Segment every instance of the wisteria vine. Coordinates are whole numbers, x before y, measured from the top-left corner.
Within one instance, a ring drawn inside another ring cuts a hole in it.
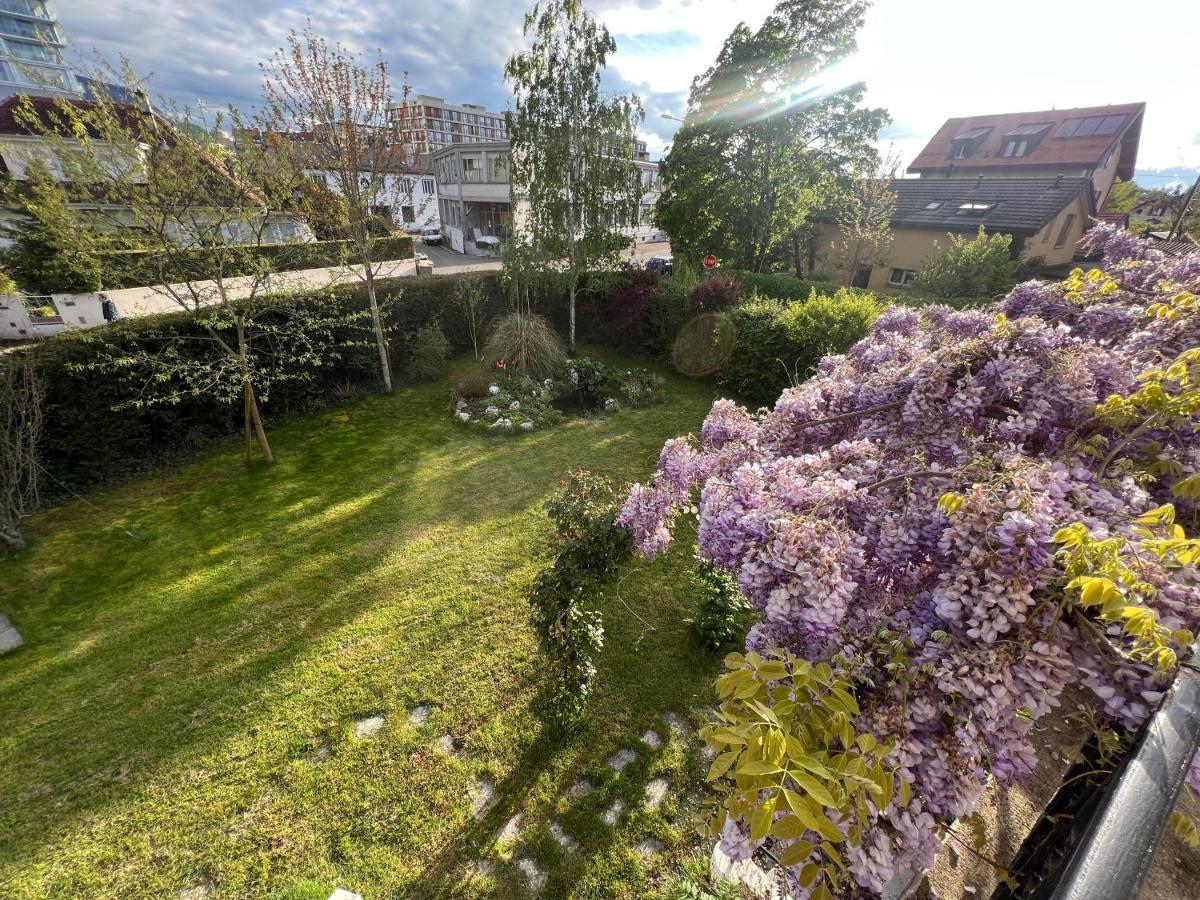
[[[771,831],[799,897],[839,890],[879,892],[898,870],[920,871],[932,863],[947,822],[973,813],[990,778],[1002,783],[1031,774],[1037,762],[1029,733],[1035,721],[1056,707],[1067,684],[1084,685],[1110,720],[1136,728],[1157,706],[1200,621],[1199,547],[1178,526],[1196,523],[1200,480],[1200,310],[1200,256],[1170,258],[1126,232],[1100,224],[1087,237],[1086,250],[1104,253],[1104,271],[1076,272],[1062,284],[1027,281],[989,311],[893,307],[878,318],[871,334],[844,355],[825,357],[813,379],[782,394],[772,409],[751,412],[725,399],[715,403],[698,437],[667,441],[651,481],[633,486],[619,518],[649,559],[668,548],[674,523],[698,497],[700,555],[731,574],[762,618],[746,639],[756,667],[784,653],[810,664],[826,663],[857,700],[853,732],[889,748],[885,761],[901,790],[843,810],[821,803],[847,840],[840,851],[818,833],[794,827],[782,806],[753,827],[751,807],[727,802],[720,818],[726,851],[745,856]],[[759,735],[754,766],[738,774],[738,788],[762,799],[767,786],[794,789],[787,755]],[[724,704],[713,742],[739,752],[749,731],[726,733],[738,717]],[[853,750],[838,744],[821,763],[851,772]]]

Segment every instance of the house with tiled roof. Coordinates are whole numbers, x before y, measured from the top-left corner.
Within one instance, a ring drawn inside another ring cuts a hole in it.
[[[974,236],[981,227],[987,232],[1011,235],[1013,256],[1038,259],[1047,267],[1071,261],[1078,241],[1096,211],[1092,181],[1088,176],[978,177],[970,178],[917,178],[893,179],[890,186],[897,199],[891,221],[892,240],[885,265],[861,266],[851,279],[852,286],[894,292],[909,287],[924,261],[948,243],[948,235]],[[824,267],[838,268],[836,257],[842,236],[837,224],[827,223],[821,226],[818,255]]]
[[[1086,177],[1092,180],[1096,210],[1102,208],[1115,179],[1131,180],[1134,171],[1145,110],[1144,102],[1102,106],[948,118],[908,168],[908,172],[922,178],[1027,177],[1055,176]]]

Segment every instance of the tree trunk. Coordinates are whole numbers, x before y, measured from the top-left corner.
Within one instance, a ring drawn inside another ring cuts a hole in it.
[[[248,467],[252,462],[253,434],[251,409],[252,399],[249,387],[249,382],[243,379],[243,385],[244,439],[244,462]]]
[[[569,304],[569,333],[568,337],[569,355],[574,356],[576,352],[576,287],[573,280],[570,291]]]
[[[367,293],[372,321],[380,357],[381,372],[383,380],[385,392],[391,393],[393,389],[389,357],[381,316],[375,291],[374,276],[369,263],[364,266]]]
[[[273,455],[263,425],[251,379],[248,358],[248,342],[246,338],[243,317],[239,315],[236,320],[238,345],[237,349],[244,401],[244,411],[248,416],[265,461],[268,465],[273,463]],[[245,437],[247,463],[251,462],[249,435]]]

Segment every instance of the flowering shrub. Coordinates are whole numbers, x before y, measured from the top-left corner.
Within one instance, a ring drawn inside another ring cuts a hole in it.
[[[1085,685],[1106,717],[1129,728],[1142,724],[1160,701],[1200,621],[1200,546],[1178,523],[1196,521],[1200,446],[1200,257],[1170,259],[1120,231],[1099,225],[1088,236],[1089,249],[1105,251],[1107,274],[1076,272],[1062,284],[1027,282],[989,312],[892,307],[846,355],[825,357],[812,380],[783,392],[771,410],[755,415],[724,399],[714,405],[698,437],[667,441],[650,483],[633,485],[619,518],[645,557],[662,553],[699,488],[699,552],[731,575],[764,620],[750,630],[747,657],[730,660],[746,683],[729,691],[705,737],[717,750],[741,755],[710,773],[718,793],[715,827],[732,856],[747,854],[769,836],[798,897],[880,891],[896,871],[928,867],[950,820],[972,814],[989,778],[1002,783],[1031,774],[1037,762],[1029,732],[1070,683]],[[812,694],[812,673],[822,666],[823,683],[842,685],[847,699]],[[886,747],[878,770],[872,753]]]
[[[612,412],[624,407],[636,407],[648,405],[661,400],[661,380],[643,369],[622,369],[594,359],[581,357],[569,361],[554,377],[538,382],[510,368],[504,360],[499,360],[493,369],[486,391],[477,392],[473,383],[459,387],[454,410],[455,418],[462,423],[485,429],[506,432],[539,430],[561,422],[564,416],[558,407],[573,407],[592,412]]]

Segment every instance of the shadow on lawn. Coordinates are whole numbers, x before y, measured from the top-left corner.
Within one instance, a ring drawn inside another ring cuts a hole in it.
[[[17,800],[5,811],[0,856],[19,867],[78,822],[129,795],[178,757],[213,748],[261,716],[256,700],[274,675],[375,604],[371,576],[384,566],[376,554],[361,552],[371,536],[387,532],[390,519],[407,505],[414,475],[439,444],[425,429],[370,449],[380,423],[345,430],[347,436],[309,449],[299,428],[281,429],[276,438],[281,458],[275,469],[241,469],[228,452],[218,460],[216,473],[193,466],[166,481],[184,484],[183,497],[130,516],[136,543],[109,526],[83,547],[65,547],[50,529],[82,513],[78,503],[56,509],[36,526],[28,556],[75,550],[48,594],[13,598],[17,619],[27,624],[28,649],[0,664],[0,715],[8,730],[0,763],[0,792]],[[438,514],[466,524],[489,515],[466,504],[438,503]],[[360,413],[378,412],[382,403],[367,401]],[[136,583],[141,595],[125,593]],[[163,574],[146,580],[146,570]]]

